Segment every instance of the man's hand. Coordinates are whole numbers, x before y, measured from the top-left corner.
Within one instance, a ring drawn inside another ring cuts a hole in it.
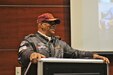
[[[93,54],[93,58],[96,59],[101,59],[106,63],[110,63],[109,59],[108,58],[97,54]]]
[[[30,61],[33,63],[37,63],[39,59],[40,61],[41,58],[45,58],[45,56],[39,53],[34,52],[34,54],[33,52],[30,56]]]

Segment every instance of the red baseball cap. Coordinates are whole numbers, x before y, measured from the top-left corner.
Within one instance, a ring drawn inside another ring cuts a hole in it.
[[[39,16],[38,15],[37,23],[41,23],[46,21],[47,22],[54,22],[56,24],[60,24],[60,19],[59,18],[55,18],[51,13],[45,13],[43,14]]]

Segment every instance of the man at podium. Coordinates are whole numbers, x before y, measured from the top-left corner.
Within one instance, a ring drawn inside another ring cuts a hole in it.
[[[55,18],[51,13],[46,13],[39,15],[37,21],[37,29],[38,29],[36,33],[35,34],[31,34],[27,36],[25,36],[24,40],[21,42],[18,53],[18,59],[22,66],[22,74],[24,74],[26,70],[29,63],[29,62],[33,62],[32,63],[27,73],[27,75],[37,75],[37,67],[36,63],[42,58],[54,57],[55,58],[82,58],[87,57],[96,59],[100,59],[104,60],[105,63],[110,63],[108,59],[109,58],[107,58],[103,56],[98,55],[98,54],[86,51],[82,51],[77,49],[74,49],[67,44],[66,42],[62,41],[60,37],[56,36],[55,35],[55,29],[58,24],[60,24],[60,20],[59,18]]]

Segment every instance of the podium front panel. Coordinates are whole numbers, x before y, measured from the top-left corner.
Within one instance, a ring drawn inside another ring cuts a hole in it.
[[[108,64],[104,63],[103,64],[103,60],[89,59],[61,59],[47,58],[43,58],[45,59],[41,59],[38,63],[38,75],[109,75],[108,70]]]

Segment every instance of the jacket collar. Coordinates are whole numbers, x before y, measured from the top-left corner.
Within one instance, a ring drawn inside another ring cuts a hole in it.
[[[36,35],[41,41],[45,43],[49,42],[49,39],[38,32],[37,31]]]

